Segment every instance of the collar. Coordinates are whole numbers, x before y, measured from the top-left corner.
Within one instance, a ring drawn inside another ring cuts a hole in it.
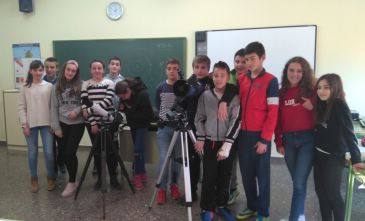
[[[262,69],[262,70],[257,77],[257,78],[263,76],[266,72],[265,68]],[[250,70],[248,70],[246,74],[250,79],[252,79],[251,77],[251,73],[252,74]]]

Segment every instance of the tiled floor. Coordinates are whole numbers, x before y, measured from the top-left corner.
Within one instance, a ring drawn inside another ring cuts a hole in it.
[[[95,192],[92,187],[95,181],[89,171],[76,202],[71,198],[61,198],[60,195],[64,186],[64,182],[59,182],[58,187],[55,191],[49,193],[46,189],[46,178],[44,166],[44,160],[41,152],[39,156],[39,180],[41,187],[40,191],[35,194],[30,192],[30,181],[27,161],[26,152],[22,151],[8,150],[7,147],[0,147],[0,218],[37,221],[42,220],[102,220],[102,196],[101,192]],[[151,211],[148,210],[148,204],[151,198],[154,184],[157,174],[156,165],[148,165],[148,173],[150,177],[147,188],[134,194],[132,194],[125,181],[123,191],[108,190],[106,194],[106,220],[134,220],[138,221],[155,220],[187,220],[187,209],[179,205],[175,202],[169,199],[167,204],[163,206],[154,205]],[[291,184],[288,172],[283,160],[274,158],[271,164],[271,221],[278,221],[283,218],[287,218],[289,211],[291,196]],[[320,220],[318,204],[313,185],[312,175],[309,179],[306,206],[306,217],[308,221],[316,221]],[[365,220],[365,190],[359,190],[356,188],[354,196],[352,221],[356,221]],[[240,183],[240,189],[241,193],[237,202],[231,209],[237,212],[245,207],[245,201],[241,183]],[[88,151],[84,149],[79,151],[79,176],[85,163]],[[193,220],[200,220],[199,215],[199,204],[193,203]],[[130,164],[126,163],[127,168],[130,170]],[[183,190],[182,184],[179,189]]]

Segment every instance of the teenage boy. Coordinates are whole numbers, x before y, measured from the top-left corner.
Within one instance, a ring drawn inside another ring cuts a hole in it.
[[[55,84],[57,80],[58,66],[58,62],[56,58],[52,57],[48,57],[45,61],[44,64],[45,70],[45,74],[42,79],[54,85],[56,85]]]
[[[173,86],[175,82],[179,79],[180,63],[176,58],[172,58],[167,61],[165,70],[167,78],[166,81],[161,82],[157,87],[156,92],[156,106],[158,110],[159,116],[159,127],[157,133],[157,138],[159,149],[159,156],[160,160],[159,165],[159,172],[161,172],[163,164],[167,155],[168,148],[174,133],[175,129],[172,125],[169,125],[167,120],[166,113],[171,110],[175,101],[176,97],[173,91]],[[171,167],[169,171],[168,167],[161,181],[157,196],[156,201],[158,205],[162,205],[166,203],[166,193],[168,178],[168,173],[171,169],[171,181],[170,185],[171,197],[175,200],[179,199],[181,195],[177,184],[179,176],[180,170],[180,164],[174,159],[181,157],[181,149],[180,140],[181,139],[177,138],[172,155],[172,160],[170,165]]]
[[[235,53],[234,58],[234,68],[230,73],[230,78],[228,82],[229,83],[235,85],[237,85],[237,79],[241,74],[245,74],[248,70],[245,59],[245,50],[246,49],[242,48]],[[230,180],[229,197],[228,204],[231,205],[235,203],[236,199],[240,193],[237,187],[238,186],[237,179],[237,173],[238,159],[237,152],[234,153],[234,158],[232,168],[232,175]],[[234,143],[235,148],[233,149],[237,150],[236,146],[237,147],[238,142],[237,139]]]
[[[252,42],[245,47],[246,52],[245,56],[249,71],[245,74],[240,75],[238,78],[239,91],[242,111],[242,118],[241,129],[238,140],[238,154],[242,178],[247,200],[247,208],[237,215],[237,219],[246,219],[255,215],[257,221],[266,221],[270,220],[269,215],[270,189],[270,168],[271,140],[276,125],[278,110],[278,81],[276,77],[266,71],[263,67],[263,63],[265,59],[265,50],[263,45],[258,42]]]
[[[210,221],[214,219],[214,211],[217,211],[218,215],[222,216],[229,221],[234,221],[235,217],[230,212],[227,208],[229,182],[231,174],[233,157],[233,150],[232,145],[239,131],[240,125],[240,107],[238,95],[234,96],[227,108],[228,116],[226,120],[222,121],[218,120],[218,108],[223,95],[226,91],[226,88],[229,77],[229,66],[224,62],[220,61],[214,65],[213,76],[214,88],[204,91],[199,100],[195,121],[197,140],[195,144],[195,150],[203,156],[203,180],[200,205],[202,210],[201,217],[202,221]]]
[[[204,55],[197,55],[193,60],[192,65],[193,69],[193,73],[187,81],[193,88],[193,93],[185,99],[184,105],[187,112],[188,122],[190,127],[196,136],[196,130],[194,122],[198,104],[198,100],[202,93],[206,90],[214,87],[213,81],[210,75],[209,71],[211,62],[208,56]],[[199,181],[200,175],[200,166],[201,162],[199,154],[195,151],[193,142],[188,138],[189,156],[190,162],[189,166],[190,171],[191,191],[192,201],[194,202],[198,199],[197,190],[197,186]],[[232,85],[227,85],[226,92],[219,105],[219,111],[223,112],[223,116],[227,116],[227,103],[229,103],[237,93],[237,88]],[[179,204],[185,204],[185,196],[182,196],[179,200]]]
[[[63,179],[65,176],[66,171],[65,166],[65,161],[63,158],[62,150],[58,148],[58,144],[57,139],[53,139],[53,143],[54,163],[55,161],[54,168],[56,177]],[[57,59],[53,57],[49,57],[45,60],[44,64],[45,70],[45,74],[42,79],[45,81],[50,83],[54,85],[57,81],[57,77],[59,65]],[[53,137],[56,138],[58,137]],[[57,176],[60,175],[59,177]]]
[[[125,79],[125,77],[121,74],[122,64],[121,60],[119,57],[115,56],[109,59],[108,66],[109,74],[106,75],[105,78],[106,79],[112,80],[115,86],[119,81],[121,81]],[[117,150],[119,150],[118,131],[114,133],[113,139],[114,145]],[[116,94],[113,99],[113,104],[115,109],[118,110],[119,110],[119,98]],[[93,174],[96,174],[96,168],[94,165]],[[117,171],[116,174],[118,174]]]
[[[124,80],[125,78],[121,73],[122,65],[121,60],[119,57],[115,56],[113,58],[112,56],[109,60],[108,66],[109,74],[106,75],[105,78],[113,81],[114,83],[115,84],[120,81]]]
[[[212,87],[213,83],[209,73],[210,64],[211,62],[208,56],[204,55],[197,55],[193,60],[192,65],[193,69],[193,73],[187,81],[194,89],[194,93],[186,99],[186,107],[188,119],[188,123],[195,136],[196,134],[196,130],[194,120],[198,104],[198,99],[205,89]],[[200,166],[201,162],[200,157],[194,148],[194,144],[189,137],[188,141],[190,165],[190,176],[191,190],[192,202],[194,202],[198,199],[197,188],[198,183],[200,176]],[[185,196],[182,196],[179,200],[179,204],[185,204]]]

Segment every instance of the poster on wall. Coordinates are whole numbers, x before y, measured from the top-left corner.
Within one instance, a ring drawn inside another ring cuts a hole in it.
[[[13,52],[14,72],[14,76],[15,88],[19,89],[21,85],[23,85],[25,82],[27,75],[30,63],[34,60],[38,59],[41,60],[40,51],[40,44],[38,43],[31,43],[27,44],[12,44]]]

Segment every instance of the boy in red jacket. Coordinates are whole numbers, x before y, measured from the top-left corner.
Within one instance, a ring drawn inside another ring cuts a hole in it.
[[[258,42],[252,42],[246,46],[246,53],[245,57],[249,70],[246,74],[240,75],[238,79],[239,90],[242,112],[242,121],[238,144],[238,153],[242,178],[247,200],[247,208],[237,215],[237,219],[241,220],[249,218],[257,215],[256,221],[266,221],[270,220],[269,215],[270,189],[270,170],[271,140],[276,125],[278,110],[278,81],[276,77],[266,71],[263,67],[263,63],[265,59],[265,50],[263,45]],[[257,192],[257,185],[259,190]]]

